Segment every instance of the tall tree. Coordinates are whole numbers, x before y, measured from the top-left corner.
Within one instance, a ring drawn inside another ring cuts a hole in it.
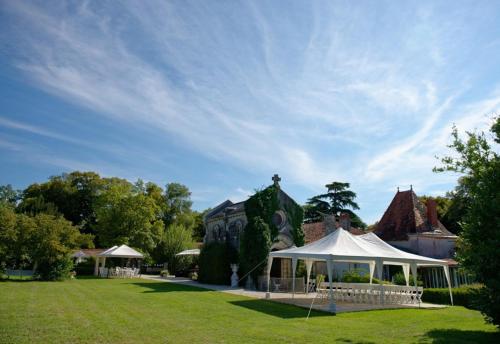
[[[256,283],[258,276],[262,274],[265,264],[263,264],[269,253],[271,246],[271,231],[267,223],[262,218],[257,216],[258,217],[251,218],[248,223],[242,236],[240,246],[240,254],[241,274],[249,274],[252,278],[254,283]]]
[[[75,171],[68,174],[50,177],[49,181],[41,184],[32,184],[25,189],[22,195],[22,200],[18,208],[20,212],[25,212],[30,214],[47,213],[55,214],[60,213],[68,220],[79,227],[83,233],[90,233],[94,234],[93,229],[95,222],[95,203],[102,188],[104,180],[95,172],[85,172]]]
[[[194,224],[194,217],[191,210],[192,202],[190,198],[192,194],[186,186],[178,183],[168,183],[166,187],[164,195],[164,216],[163,220],[166,226],[168,226],[175,223],[184,225],[186,227],[192,227]]]
[[[0,185],[0,203],[3,203],[11,205],[11,206],[15,206],[20,197],[20,191],[13,188],[12,185],[8,184],[6,185]]]
[[[205,229],[204,218],[207,213],[212,209],[210,207],[202,212],[194,211],[193,214],[195,218],[193,229],[193,240],[197,242],[202,242],[204,238],[205,234]]]
[[[188,261],[188,257],[179,257],[175,255],[182,251],[193,247],[192,234],[191,230],[181,225],[174,224],[167,228],[162,236],[161,240],[155,250],[155,254],[154,258],[156,262],[166,262],[168,265],[168,269],[172,274],[186,267]]]
[[[500,327],[500,257],[499,253],[500,243],[500,156],[498,149],[500,142],[500,118],[496,118],[491,128],[493,140],[491,144],[484,133],[478,133],[466,132],[466,140],[461,139],[455,126],[452,132],[453,143],[449,146],[457,153],[455,157],[446,157],[442,159],[443,167],[433,169],[438,172],[449,171],[457,172],[463,175],[459,180],[460,186],[467,196],[468,202],[462,221],[462,231],[458,241],[457,257],[463,267],[474,273],[478,281],[484,284],[481,295],[480,309],[489,321]]]
[[[121,244],[126,244],[139,249],[150,256],[154,249],[161,239],[164,231],[164,225],[158,215],[159,207],[155,204],[154,200],[143,194],[111,195],[105,193],[101,196],[106,199],[105,206],[100,207],[97,211],[97,231],[100,243],[105,246],[109,246]]]
[[[463,187],[459,184],[454,191],[448,193],[444,196],[430,197],[432,196],[422,196],[418,198],[425,204],[429,198],[436,201],[438,218],[444,226],[454,234],[460,234],[461,230],[461,224],[468,202],[468,197]]]
[[[349,213],[351,217],[351,221],[352,225],[357,227],[366,228],[366,224],[351,210],[356,210],[360,209],[358,205],[355,201],[356,193],[350,190],[350,184],[341,182],[333,182],[324,186],[327,188],[327,193],[318,195],[310,198],[304,208],[305,216],[305,222],[314,222],[321,221],[323,214],[333,214],[335,215],[341,212]]]

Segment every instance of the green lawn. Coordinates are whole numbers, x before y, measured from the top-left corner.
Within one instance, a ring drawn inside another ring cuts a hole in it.
[[[436,310],[391,310],[350,313],[334,316],[317,312],[306,322],[307,310],[292,306],[167,283],[141,280],[112,280],[83,279],[63,282],[0,282],[0,343],[106,343],[148,343],[152,342],[171,343],[238,343],[255,342],[324,343],[337,341],[341,343],[469,343],[500,343],[500,336],[493,326],[485,324],[480,313],[459,307]]]

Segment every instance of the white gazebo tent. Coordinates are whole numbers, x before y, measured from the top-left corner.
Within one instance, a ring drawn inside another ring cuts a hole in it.
[[[99,272],[99,264],[102,258],[102,267],[105,267],[106,258],[131,258],[142,259],[145,257],[141,253],[126,245],[122,245],[120,246],[114,246],[100,253],[96,256],[96,260],[95,264],[94,275],[97,276]]]
[[[180,252],[175,255],[177,256],[181,256],[200,255],[200,249],[189,249]]]
[[[313,262],[318,261],[326,261],[329,284],[330,311],[335,312],[335,306],[332,295],[333,291],[332,287],[333,269],[334,262],[364,263],[369,265],[371,283],[376,268],[378,278],[382,278],[383,265],[401,265],[408,285],[410,268],[414,279],[414,283],[416,288],[417,266],[442,266],[445,274],[449,289],[451,302],[453,304],[449,275],[448,263],[445,261],[412,254],[402,251],[388,244],[372,233],[355,236],[340,227],[332,233],[317,241],[301,247],[295,247],[283,250],[271,252],[268,259],[267,274],[267,292],[266,297],[270,298],[270,274],[273,258],[288,258],[292,260],[292,280],[293,298],[295,291],[295,274],[298,260],[305,260],[307,277],[306,286],[308,285]]]

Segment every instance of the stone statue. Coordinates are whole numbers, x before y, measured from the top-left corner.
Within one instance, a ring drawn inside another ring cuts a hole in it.
[[[238,287],[239,279],[237,272],[239,268],[239,265],[237,264],[231,264],[230,266],[232,271],[231,282],[231,287],[234,288]]]

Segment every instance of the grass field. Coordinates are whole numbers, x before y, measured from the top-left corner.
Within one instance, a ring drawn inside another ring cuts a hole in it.
[[[115,280],[82,279],[63,282],[0,282],[0,343],[213,343],[282,342],[289,343],[324,343],[337,341],[345,343],[500,343],[500,335],[493,326],[485,324],[480,313],[459,307],[435,310],[390,310],[340,314],[336,316],[316,312],[306,321],[307,310],[292,306],[168,283],[142,280]]]

